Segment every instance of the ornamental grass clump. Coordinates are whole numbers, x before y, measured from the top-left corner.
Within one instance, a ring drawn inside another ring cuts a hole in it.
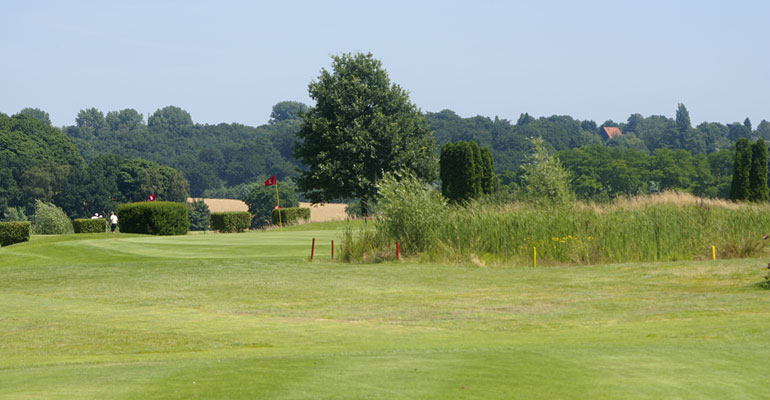
[[[67,216],[62,209],[50,203],[36,200],[35,205],[35,212],[32,219],[32,227],[33,233],[39,235],[62,234],[66,234],[74,232],[71,220]]]

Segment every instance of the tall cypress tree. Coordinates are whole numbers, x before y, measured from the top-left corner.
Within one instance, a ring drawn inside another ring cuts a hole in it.
[[[459,141],[454,143],[448,143],[442,146],[440,157],[440,176],[442,183],[442,194],[452,202],[462,202],[478,197],[483,193],[488,194],[495,191],[497,180],[494,174],[492,157],[488,148],[480,148],[475,141]]]
[[[751,146],[749,140],[745,138],[739,138],[736,143],[736,150],[730,194],[730,199],[734,201],[740,201],[749,199],[750,186],[749,179],[751,167]]]
[[[494,169],[493,160],[491,153],[488,147],[483,147],[485,148],[481,148],[481,163],[483,172],[482,173],[482,192],[485,194],[490,194],[494,193],[497,189],[497,178],[494,173]]]
[[[751,161],[751,165],[749,179],[750,190],[748,199],[751,201],[762,202],[767,202],[769,197],[770,190],[767,185],[768,165],[768,151],[766,146],[764,140],[760,138],[751,147],[752,154]]]

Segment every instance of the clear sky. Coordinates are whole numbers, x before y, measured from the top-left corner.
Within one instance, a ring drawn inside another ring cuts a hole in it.
[[[308,83],[330,66],[330,55],[355,51],[370,52],[383,63],[392,80],[410,92],[411,100],[424,111],[452,110],[465,117],[480,115],[516,120],[523,111],[535,116],[568,115],[581,119],[625,121],[631,113],[673,115],[679,102],[686,104],[694,125],[705,120],[728,123],[750,118],[755,126],[763,119],[770,120],[770,1],[449,1],[185,1],[66,1],[4,0],[0,3],[0,113],[13,114],[25,107],[36,107],[48,112],[55,126],[72,125],[79,110],[95,106],[104,112],[132,108],[145,115],[169,104],[188,110],[196,123],[237,122],[255,126],[267,122],[273,104],[287,99],[312,104],[307,94]]]

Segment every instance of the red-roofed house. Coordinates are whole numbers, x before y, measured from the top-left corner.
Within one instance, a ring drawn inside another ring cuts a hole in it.
[[[603,127],[602,131],[604,134],[604,139],[608,140],[618,136],[622,136],[622,133],[618,127]]]

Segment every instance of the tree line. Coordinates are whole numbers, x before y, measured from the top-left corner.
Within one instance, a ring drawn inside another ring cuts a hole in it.
[[[704,197],[730,197],[737,141],[770,138],[770,123],[764,120],[754,128],[749,120],[727,124],[704,122],[693,128],[685,105],[679,104],[673,117],[632,115],[624,122],[579,120],[570,116],[533,117],[523,112],[516,122],[480,116],[464,118],[449,110],[424,113],[408,100],[407,92],[391,82],[380,61],[367,54],[334,55],[331,70],[324,70],[308,89],[316,104],[313,108],[299,102],[283,101],[273,106],[269,123],[256,127],[239,124],[196,124],[188,112],[176,106],[166,106],[145,117],[133,109],[106,112],[91,108],[80,110],[73,126],[53,127],[46,111],[28,107],[11,117],[0,113],[0,210],[30,206],[36,198],[57,203],[72,217],[110,209],[118,202],[136,200],[154,191],[169,199],[218,194],[249,193],[249,186],[271,175],[296,181],[303,200],[319,201],[374,198],[382,171],[409,168],[425,181],[438,184],[439,154],[461,142],[473,143],[493,160],[496,187],[510,190],[526,185],[526,164],[533,154],[556,153],[571,174],[570,187],[579,198],[602,200],[668,189],[685,190]],[[611,138],[604,136],[604,127],[618,127],[622,134]]]

